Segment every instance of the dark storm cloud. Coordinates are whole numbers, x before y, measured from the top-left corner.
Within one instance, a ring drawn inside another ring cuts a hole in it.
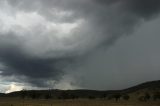
[[[22,50],[14,46],[10,45],[10,47],[6,47],[0,51],[0,61],[6,65],[5,69],[2,70],[4,71],[0,74],[3,76],[10,76],[12,75],[17,76],[17,80],[18,79],[24,76],[25,77],[27,77],[27,79],[24,79],[26,80],[21,82],[28,82],[36,85],[37,86],[44,86],[43,83],[44,85],[46,81],[44,80],[51,79],[56,80],[59,76],[63,74],[62,70],[59,70],[57,66],[56,68],[56,63],[59,63],[57,62],[61,60],[59,59],[44,59],[33,57],[31,57],[27,55],[24,54]]]
[[[72,62],[72,58],[64,57],[66,58],[49,58],[37,57],[31,56],[24,51],[23,50],[19,44],[21,43],[18,39],[14,39],[17,37],[13,35],[7,35],[5,36],[1,36],[0,45],[0,63],[3,63],[4,67],[1,68],[2,73],[0,75],[3,76],[7,76],[5,77],[12,76],[12,75],[16,77],[15,81],[23,82],[32,84],[32,85],[40,87],[44,87],[49,86],[47,82],[49,80],[59,80],[64,73],[62,70],[66,64],[65,65],[66,60],[68,65],[70,63]]]
[[[26,49],[26,46],[23,45],[23,40],[16,36],[16,29],[10,32],[15,33],[15,37],[10,36],[6,39],[1,39],[0,41],[2,45],[0,47],[0,62],[5,63],[6,67],[2,74],[4,76],[14,75],[19,76],[21,75],[27,77],[27,81],[38,86],[43,83],[39,83],[40,81],[49,79],[58,80],[64,71],[64,67],[63,64],[73,64],[72,60],[78,62],[76,56],[79,52],[83,51],[83,53],[87,52],[92,49],[97,47],[107,47],[111,45],[119,38],[133,31],[138,24],[152,18],[153,17],[158,15],[160,10],[160,0],[8,0],[8,5],[12,7],[13,14],[19,12],[24,12],[28,13],[32,12],[36,12],[46,19],[46,20],[50,22],[54,21],[56,23],[62,23],[60,22],[70,23],[74,22],[78,19],[83,19],[85,24],[80,25],[82,26],[74,30],[73,31],[72,35],[81,36],[77,38],[72,37],[70,38],[73,43],[74,42],[73,46],[79,42],[81,43],[72,50],[69,50],[69,58],[64,51],[68,51],[64,45],[63,50],[58,51],[57,48],[60,48],[56,45],[57,41],[54,45],[49,43],[49,45],[47,40],[43,42],[43,38],[39,39],[39,36],[32,37],[30,38],[26,36],[28,33],[24,35],[31,40],[35,39],[40,40],[42,40],[43,45],[57,46],[54,50],[50,50],[49,53],[57,55],[47,57],[45,53],[39,56],[31,55],[33,51],[39,51],[35,54],[40,54],[39,50],[41,51],[45,50],[48,46],[41,47],[40,45],[34,47],[34,43]],[[39,32],[44,28],[37,27],[31,31],[36,33],[32,35],[39,35]],[[63,11],[59,16],[54,16],[56,15],[51,13],[53,8],[59,13]],[[69,44],[70,48],[70,42],[66,43],[69,39],[60,41],[65,44]],[[0,31],[0,38],[2,38],[5,34]],[[31,54],[25,53],[27,49]],[[22,31],[22,35],[27,32]],[[62,55],[55,56],[62,53]],[[71,15],[65,15],[69,13]],[[52,35],[54,33],[49,33]],[[53,42],[57,40],[54,39]]]
[[[122,9],[124,13],[126,11],[130,14],[136,15],[142,18],[150,18],[156,15],[157,15],[157,14],[160,10],[160,1],[158,0],[94,0],[98,3],[100,3],[100,5],[110,5],[108,4],[112,5],[116,3],[120,3],[122,5]]]
[[[6,71],[2,74],[5,75],[13,73],[16,74],[20,74],[24,75],[23,74],[30,77],[37,78],[43,78],[53,76],[51,75],[52,71],[50,70],[54,70],[54,66],[52,66],[54,62],[53,62],[49,60],[42,59],[38,59],[33,57],[28,57],[21,53],[20,53],[21,51],[17,49],[12,49],[8,50],[5,50],[5,53],[1,53],[1,61],[2,61],[8,65],[12,67],[8,67],[8,72]],[[52,75],[56,75],[59,73],[56,73]]]
[[[131,13],[132,12],[139,15],[139,16],[147,18],[145,17],[149,18],[153,16],[151,15],[157,15],[157,14],[160,10],[160,1],[158,0],[128,0],[128,4],[127,2],[126,6],[127,4],[126,8],[127,6],[126,10],[128,7],[130,11],[131,9]]]
[[[66,63],[71,63],[71,58],[67,59],[63,58],[62,59],[58,58],[51,59],[47,59],[32,57],[29,56],[24,54],[21,50],[14,47],[12,48],[10,47],[4,50],[3,48],[0,52],[0,61],[6,65],[5,69],[2,69],[3,72],[0,74],[3,76],[12,76],[12,75],[16,76],[17,79],[20,79],[24,77],[24,81],[21,82],[28,82],[34,85],[43,87],[46,86],[48,80],[59,80],[64,73],[62,70],[65,65],[62,64],[66,61],[68,62]],[[27,76],[27,80],[26,78]]]

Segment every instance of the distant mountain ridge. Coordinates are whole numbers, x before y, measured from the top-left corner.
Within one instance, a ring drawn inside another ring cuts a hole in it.
[[[128,92],[133,92],[139,90],[144,89],[148,88],[146,89],[157,89],[155,88],[160,89],[160,80],[155,80],[157,81],[151,81],[140,84],[129,88],[122,90]]]
[[[50,90],[24,90],[10,93],[6,94],[0,93],[0,97],[24,97],[22,98],[26,97],[39,98],[45,97],[43,98],[52,98],[50,97],[57,99],[63,99],[64,97],[69,98],[99,98],[106,97],[108,95],[120,94],[124,95],[136,92],[137,91],[143,90],[144,89],[148,89],[148,92],[150,92],[149,90],[155,91],[153,90],[156,89],[159,91],[160,91],[160,80],[156,80],[158,81],[151,81],[134,86],[126,89],[120,90],[109,90],[105,91],[93,90],[87,90],[83,89],[79,90],[60,90],[56,89]]]

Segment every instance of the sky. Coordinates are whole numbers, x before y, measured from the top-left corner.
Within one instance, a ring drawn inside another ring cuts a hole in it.
[[[160,50],[159,46],[160,32],[159,28],[160,26],[160,0],[1,0],[0,3],[0,87],[1,85],[0,92],[6,92],[4,93],[25,89],[92,89],[99,90],[122,89],[144,82],[154,80],[159,80],[160,76]]]

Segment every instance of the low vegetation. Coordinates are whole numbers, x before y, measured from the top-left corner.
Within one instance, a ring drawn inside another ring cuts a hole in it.
[[[86,90],[24,90],[7,94],[0,94],[0,106],[107,106],[134,106],[160,106],[160,81],[156,81],[154,82],[150,82],[135,86],[128,89],[111,91],[106,91]]]

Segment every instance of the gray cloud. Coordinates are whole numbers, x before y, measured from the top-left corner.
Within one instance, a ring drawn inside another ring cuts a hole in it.
[[[88,57],[85,62],[83,61],[80,66],[76,66],[74,70],[78,70],[82,73],[72,73],[75,78],[79,81],[80,81],[80,85],[86,88],[93,89],[122,89],[148,81],[155,80],[159,80],[160,72],[159,73],[160,68],[159,65],[160,61],[159,38],[160,38],[159,33],[160,18],[157,19],[144,24],[140,27],[132,34],[131,33],[132,36],[127,37],[123,37],[117,40],[117,42],[111,47],[106,50],[107,49],[99,49],[97,50]]]
[[[136,27],[141,23],[143,23],[152,18],[159,15],[160,7],[159,8],[160,2],[159,0],[119,0],[44,0],[9,0],[5,1],[1,1],[0,22],[0,39],[0,62],[6,65],[6,67],[1,74],[3,76],[7,76],[12,75],[21,76],[21,75],[27,78],[26,81],[37,86],[46,86],[45,84],[45,80],[51,79],[54,80],[59,80],[63,74],[66,67],[73,67],[72,65],[78,64],[82,61],[85,61],[85,55],[87,58],[88,55],[96,50],[101,47],[108,47],[116,42],[117,39],[123,36],[128,35],[135,30]],[[44,81],[44,83],[38,83]]]

